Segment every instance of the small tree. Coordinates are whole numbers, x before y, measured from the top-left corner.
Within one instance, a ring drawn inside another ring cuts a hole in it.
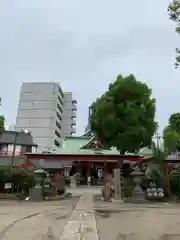
[[[169,152],[173,152],[180,151],[180,113],[173,113],[170,117],[168,123],[168,124],[165,128],[163,132],[164,146]]]
[[[180,0],[172,0],[171,3],[170,3],[168,8],[170,19],[176,23],[177,25],[175,29],[175,32],[179,34],[180,34]],[[176,48],[176,57],[175,68],[178,68],[180,63],[180,49],[178,48]]]
[[[156,124],[154,120],[155,116],[155,99],[151,97],[152,92],[150,88],[148,88],[147,84],[137,81],[135,77],[131,75],[124,77],[120,75],[117,78],[115,82],[109,85],[109,90],[93,103],[92,108],[91,123],[91,127],[92,131],[96,133],[101,142],[109,147],[116,147],[123,155],[126,151],[130,152],[134,152],[138,151],[141,147],[149,145],[156,129]]]

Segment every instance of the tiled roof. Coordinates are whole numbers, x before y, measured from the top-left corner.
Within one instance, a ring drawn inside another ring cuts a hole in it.
[[[111,148],[110,150],[104,149],[82,149],[82,147],[88,144],[92,139],[92,137],[82,136],[71,136],[65,138],[64,143],[62,148],[57,148],[52,151],[53,154],[62,154],[66,155],[70,154],[77,155],[114,155],[120,155],[119,150],[118,152],[116,148]],[[130,153],[125,155],[138,156]]]
[[[152,157],[154,154],[152,149],[147,147],[142,148],[139,152],[139,154],[144,156],[146,158]]]
[[[0,133],[0,144],[14,144],[15,139],[15,135],[17,134],[17,138],[16,143],[18,145],[35,146],[38,146],[33,142],[33,138],[31,134],[29,133],[21,132],[9,131],[5,131]]]

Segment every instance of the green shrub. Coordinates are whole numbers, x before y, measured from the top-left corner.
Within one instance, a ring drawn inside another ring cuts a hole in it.
[[[171,193],[172,195],[176,195],[176,196],[180,197],[180,175],[176,174],[172,174],[171,177],[170,186],[171,184]]]

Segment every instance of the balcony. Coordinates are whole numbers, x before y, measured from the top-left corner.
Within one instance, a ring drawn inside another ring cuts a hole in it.
[[[57,108],[60,112],[61,114],[62,112],[62,108],[59,104],[58,102],[57,104]]]
[[[61,125],[57,120],[56,122],[56,126],[57,126],[60,131],[61,129]]]
[[[70,117],[75,118],[76,118],[76,111],[72,111],[72,116]]]
[[[72,104],[75,105],[77,104],[77,100],[72,100]]]
[[[56,115],[60,122],[62,119],[62,118],[60,114],[58,113],[60,112],[56,112]]]
[[[72,131],[71,131],[70,135],[72,136],[77,132],[74,130]]]
[[[77,111],[77,106],[76,105],[72,105],[72,111]]]
[[[63,105],[63,101],[62,96],[61,98],[58,94],[58,98],[57,96],[59,102],[61,105],[62,107]]]
[[[55,136],[58,138],[62,137],[61,136],[59,130],[58,132],[56,128],[55,132]]]
[[[73,123],[71,124],[76,126],[76,118],[72,118],[71,120],[73,120],[71,122]]]
[[[71,128],[75,129],[76,127],[76,123],[72,123],[71,126]]]
[[[54,144],[56,147],[60,147],[60,144],[58,140],[56,138],[54,141]]]

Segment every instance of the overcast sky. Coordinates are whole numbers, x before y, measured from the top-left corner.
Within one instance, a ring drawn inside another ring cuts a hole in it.
[[[2,106],[0,110],[5,116],[7,125],[15,124],[20,88],[22,81],[52,81],[59,82],[64,90],[73,92],[74,98],[78,100],[77,132],[81,133],[87,123],[88,106],[107,89],[108,83],[115,79],[118,74],[135,74],[138,80],[147,81],[148,85],[153,89],[153,93],[157,101],[157,119],[162,130],[167,121],[170,114],[175,111],[180,111],[180,72],[174,70],[173,64],[174,58],[174,49],[180,42],[180,38],[174,32],[174,25],[168,18],[167,10],[168,0],[134,0],[128,1],[118,0],[24,0],[8,0],[0,2],[0,95],[2,99]]]

